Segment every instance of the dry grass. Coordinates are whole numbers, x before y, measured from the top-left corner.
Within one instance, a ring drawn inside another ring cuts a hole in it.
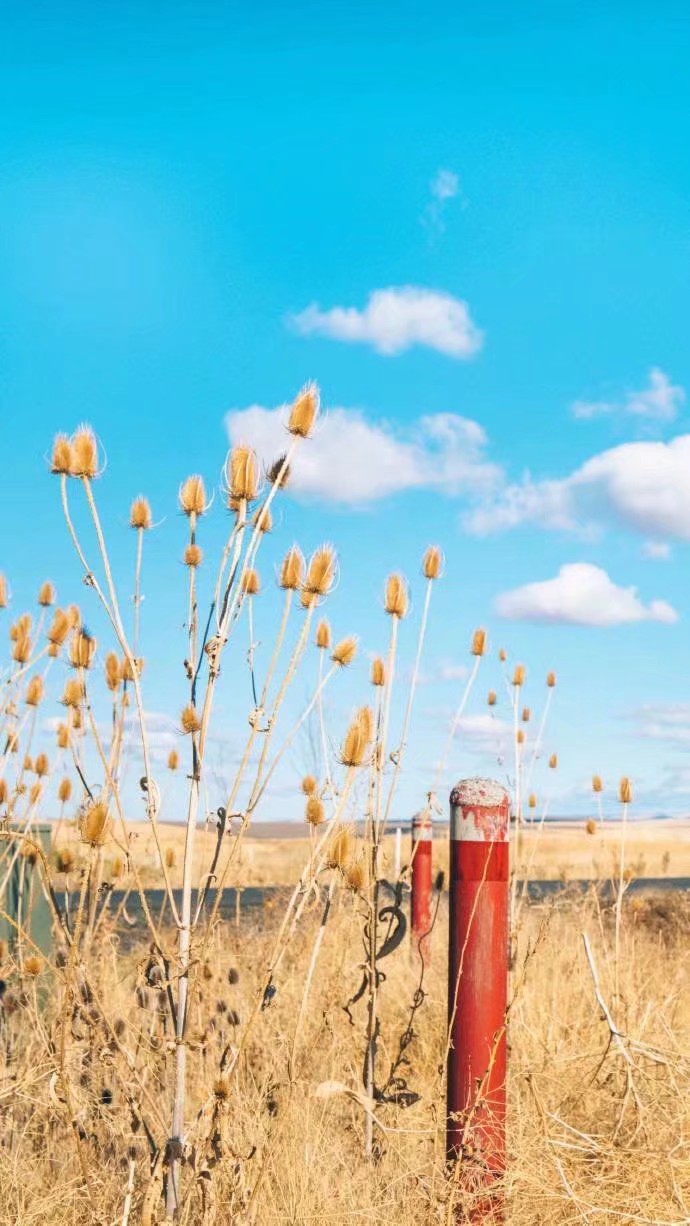
[[[189,1194],[180,1220],[187,1223],[272,1223],[449,1222],[463,1199],[456,1179],[449,1182],[443,1170],[444,1110],[442,1075],[446,1008],[444,911],[439,915],[423,1004],[417,1013],[404,1078],[420,1100],[410,1107],[377,1104],[377,1148],[371,1164],[361,1158],[361,1071],[363,1020],[360,1006],[352,1006],[353,1026],[342,1008],[359,984],[362,949],[357,897],[338,890],[303,1031],[292,1060],[296,1020],[320,908],[311,905],[276,978],[276,994],[249,1032],[244,1031],[262,981],[275,928],[218,928],[192,1004],[189,1080],[192,1095]],[[687,1221],[690,1210],[690,969],[681,953],[690,934],[690,906],[679,898],[625,904],[621,1001],[611,1002],[612,918],[589,899],[530,908],[522,934],[522,958],[531,949],[511,1013],[508,1217],[512,1224],[641,1221],[659,1223]],[[144,947],[122,956],[115,931],[107,933],[93,968],[71,1022],[71,1106],[88,1172],[88,1185],[83,1187],[74,1134],[68,1127],[52,1042],[62,995],[50,972],[44,972],[47,1001],[39,1023],[32,1004],[33,984],[12,982],[4,1008],[2,1102],[4,1139],[0,1175],[3,1221],[25,1223],[121,1222],[131,1151],[135,1178],[131,1222],[143,1221],[150,1166],[142,1128],[131,1138],[131,1097],[150,1122],[167,1116],[171,1034],[159,986],[142,986],[154,978]],[[382,1049],[383,1065],[393,1056],[419,977],[419,961],[406,943],[388,961]],[[633,1094],[626,1094],[626,1061],[613,1044],[597,1004],[581,939],[588,933],[605,998],[613,1006],[632,1065]],[[221,1066],[248,1033],[233,1075],[223,1078]],[[107,997],[118,1038],[103,1026],[99,1002]]]

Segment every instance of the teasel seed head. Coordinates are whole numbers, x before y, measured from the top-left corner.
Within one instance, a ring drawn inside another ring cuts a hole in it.
[[[150,529],[152,525],[152,514],[150,505],[147,499],[143,496],[139,495],[132,501],[130,509],[130,518],[129,523],[131,528],[144,531]]]
[[[70,733],[68,725],[63,723],[59,723],[56,734],[58,749],[66,749],[69,745]]]
[[[273,527],[273,521],[270,508],[264,504],[256,510],[252,520],[252,524],[261,534],[267,534],[271,532]]]
[[[176,771],[179,766],[179,755],[177,751],[173,749],[169,753],[167,763],[169,771]]]
[[[305,594],[315,599],[325,597],[331,591],[336,575],[336,556],[335,551],[331,545],[325,544],[316,549],[310,557],[303,586]]]
[[[206,495],[204,482],[202,476],[194,474],[190,476],[181,484],[178,497],[181,510],[189,517],[200,517],[206,512]]]
[[[34,955],[31,955],[24,960],[23,969],[26,974],[31,977],[36,977],[42,972],[42,962],[40,958]]]
[[[84,691],[81,681],[76,678],[71,678],[66,681],[63,693],[62,700],[63,705],[76,709],[82,702],[84,695]]]
[[[12,657],[14,661],[21,665],[25,665],[29,660],[31,656],[31,641],[28,634],[21,634],[15,639],[12,653]]]
[[[59,608],[55,610],[51,623],[47,632],[47,636],[49,643],[57,648],[63,644],[71,628],[70,618],[67,613]]]
[[[43,678],[39,675],[35,675],[30,680],[27,686],[25,698],[26,705],[36,707],[40,704],[44,694],[44,685]]]
[[[259,486],[258,469],[256,454],[250,447],[239,445],[232,448],[226,463],[226,477],[229,496],[232,500],[251,502],[256,498]]]
[[[0,804],[4,804],[7,802],[8,792],[7,784],[5,778],[0,778]]]
[[[551,688],[555,687],[556,683],[556,675],[554,671],[549,671],[547,675],[546,681],[547,687]]]
[[[352,663],[356,656],[358,641],[356,636],[350,635],[338,642],[334,647],[331,656],[331,660],[339,666],[345,667]]]
[[[619,799],[622,804],[630,804],[633,800],[633,794],[632,783],[629,777],[622,777],[620,781],[619,790]]]
[[[348,865],[345,871],[345,882],[348,888],[356,893],[361,891],[365,884],[366,880],[366,873],[364,865],[361,860],[352,862]]]
[[[531,711],[529,707],[524,707],[522,711],[522,721],[526,723],[530,721],[531,715]]]
[[[80,609],[77,604],[72,604],[67,607],[66,613],[69,620],[70,628],[78,627],[82,621]]]
[[[56,865],[58,872],[65,873],[69,873],[74,868],[75,862],[75,858],[72,850],[68,848],[56,850]]]
[[[495,691],[492,690],[488,692],[487,701],[488,706],[492,707],[496,705],[497,701],[497,696]]]
[[[72,785],[70,779],[66,777],[63,777],[60,782],[58,789],[58,798],[61,803],[64,804],[70,800],[72,792]]]
[[[201,564],[203,557],[203,553],[201,548],[196,543],[186,545],[183,557],[184,564],[192,569],[196,568]]]
[[[330,648],[332,640],[330,624],[327,619],[322,619],[317,625],[315,641],[317,648],[326,650]]]
[[[30,804],[34,805],[37,804],[41,796],[42,790],[42,786],[40,782],[35,782],[32,786],[29,792],[29,798]]]
[[[304,558],[299,546],[293,545],[287,552],[282,561],[278,581],[280,587],[284,590],[298,590],[303,581],[305,563]]]
[[[51,462],[51,471],[55,474],[71,474],[73,465],[72,446],[68,437],[64,434],[58,434],[54,441]]]
[[[429,546],[424,553],[422,561],[422,571],[425,578],[432,581],[441,577],[443,570],[443,555],[441,549],[437,546]]]
[[[95,847],[104,845],[109,836],[111,823],[107,804],[100,800],[93,800],[86,803],[79,817],[79,828],[81,841],[90,846]]]
[[[55,603],[56,593],[54,585],[49,581],[45,581],[40,587],[38,595],[38,604],[42,607],[50,607]]]
[[[71,721],[73,730],[78,732],[82,730],[83,726],[82,713],[81,707],[75,707],[71,713]]]
[[[333,834],[328,846],[326,854],[326,862],[328,867],[344,870],[348,862],[352,858],[353,842],[351,831],[346,828],[342,828]]]
[[[313,775],[307,774],[301,779],[301,789],[305,796],[309,796],[314,795],[317,791],[317,780]]]
[[[116,653],[112,652],[107,654],[104,665],[104,671],[107,688],[111,693],[115,693],[119,688],[122,680],[119,659]]]
[[[94,478],[98,476],[98,448],[95,434],[89,425],[82,425],[74,433],[71,440],[71,474],[76,477],[89,478]]]
[[[230,1086],[228,1078],[222,1076],[217,1079],[214,1085],[214,1097],[220,1102],[224,1102],[229,1098],[230,1092]]]
[[[402,575],[395,573],[388,577],[385,588],[384,607],[386,613],[399,619],[404,618],[408,612],[409,600],[406,580]]]
[[[310,826],[315,827],[321,824],[325,821],[325,810],[323,802],[317,795],[309,795],[306,800],[305,807],[305,819]]]
[[[124,875],[124,864],[122,858],[117,855],[113,860],[111,866],[111,877],[114,879],[118,879]]]
[[[12,642],[16,642],[19,639],[30,634],[32,623],[32,619],[30,613],[24,613],[9,627],[9,637]]]
[[[525,740],[525,734],[523,729],[518,729],[516,736],[516,740],[518,745],[524,744]]]
[[[365,705],[358,709],[357,715],[362,727],[363,732],[367,742],[372,742],[374,735],[375,725],[374,714],[371,707]]]
[[[290,465],[286,463],[286,456],[284,455],[277,458],[269,467],[266,472],[266,476],[269,483],[276,486],[280,489],[285,487],[289,481],[290,473]]]
[[[362,715],[362,711],[358,711],[348,728],[342,745],[340,759],[343,765],[350,767],[360,767],[366,760],[371,739],[370,731],[373,726],[373,716],[370,724]]]
[[[22,844],[22,857],[30,866],[34,866],[37,862],[38,858],[38,851],[37,846],[33,843],[25,840]]]
[[[515,667],[512,679],[512,685],[517,688],[521,687],[524,683],[526,675],[526,671],[525,666],[518,664]]]
[[[382,687],[385,683],[385,665],[383,659],[376,657],[372,662],[370,676],[371,684],[376,687]]]
[[[34,768],[34,764],[33,760],[31,756],[27,754],[24,758],[22,768],[24,773],[32,772]]]
[[[471,647],[471,654],[479,658],[485,654],[487,639],[486,629],[479,628],[474,632]]]
[[[174,847],[167,847],[165,850],[165,864],[168,869],[175,867],[176,861],[176,855]]]
[[[200,731],[201,725],[199,717],[195,707],[189,703],[183,710],[181,714],[181,725],[182,729],[185,734],[194,734]]]
[[[548,764],[550,769],[556,769],[558,765],[558,754],[554,753],[550,755]]]
[[[501,663],[505,663],[507,659],[507,654],[504,649],[500,649],[498,655],[499,660]]]
[[[6,578],[4,574],[0,574],[0,609],[6,608],[8,604],[8,587]]]
[[[70,644],[70,663],[73,668],[87,669],[91,667],[97,647],[96,640],[83,628],[74,630]]]
[[[49,772],[49,761],[47,755],[44,753],[39,753],[36,758],[34,767],[36,775],[40,778],[45,777]]]
[[[530,793],[528,799],[528,807],[533,810],[537,808],[537,797],[535,793]]]
[[[241,584],[242,591],[248,596],[255,596],[259,594],[260,590],[260,580],[257,571],[253,568],[249,568],[243,573]]]
[[[303,438],[309,437],[312,432],[320,406],[319,389],[315,382],[308,382],[299,392],[292,406],[288,422],[288,430],[292,435]]]
[[[602,778],[598,774],[594,774],[592,778],[592,791],[595,793],[603,793],[603,785]]]
[[[597,822],[593,819],[588,819],[585,825],[585,830],[588,835],[594,835],[597,830]]]

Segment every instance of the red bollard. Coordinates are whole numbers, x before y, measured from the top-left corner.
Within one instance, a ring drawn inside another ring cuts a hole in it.
[[[509,942],[509,796],[501,785],[485,779],[462,780],[450,794],[449,972],[448,1009],[449,1045],[447,1069],[447,1159],[463,1159],[463,1186],[476,1192],[489,1187],[505,1171],[506,1057],[506,1018]],[[502,1222],[502,1198],[489,1194],[476,1203],[469,1220]]]
[[[413,816],[411,838],[412,842],[411,871],[411,925],[413,938],[418,945],[424,965],[428,965],[430,958],[431,901],[432,893],[432,845],[433,831],[430,812],[425,810]]]

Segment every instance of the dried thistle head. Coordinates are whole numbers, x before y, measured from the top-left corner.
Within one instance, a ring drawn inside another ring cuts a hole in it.
[[[283,488],[287,485],[290,475],[290,465],[286,463],[286,456],[284,455],[277,458],[269,467],[266,471],[266,476],[268,481],[271,485],[275,485],[278,489]]]
[[[84,692],[82,682],[76,678],[71,678],[66,681],[61,702],[66,706],[75,709],[79,707],[84,697]]]
[[[384,606],[386,613],[399,619],[404,618],[408,612],[409,600],[406,581],[403,575],[394,573],[388,576],[385,587]]]
[[[361,891],[366,883],[366,873],[364,865],[360,859],[347,865],[344,875],[347,888],[356,893]]]
[[[60,609],[56,609],[47,633],[48,642],[57,647],[61,646],[67,637],[71,628],[70,618],[67,613]]]
[[[7,782],[4,778],[0,778],[0,804],[4,804],[7,802],[8,792]]]
[[[58,872],[65,873],[71,872],[75,864],[75,858],[72,850],[67,848],[57,850],[56,855],[56,865]]]
[[[98,476],[98,448],[95,434],[89,425],[82,425],[74,433],[71,440],[71,466],[70,471],[72,476],[90,479]]]
[[[165,864],[168,869],[175,867],[176,861],[176,856],[175,849],[169,846],[165,850]]]
[[[317,626],[315,640],[317,648],[325,650],[329,649],[332,641],[330,624],[327,619],[322,619]]]
[[[488,706],[492,707],[496,705],[497,701],[497,696],[495,691],[492,690],[488,692],[487,701]]]
[[[111,866],[111,877],[114,879],[118,879],[124,875],[124,864],[122,858],[117,855],[113,860]]]
[[[325,822],[325,810],[323,802],[317,795],[309,795],[306,800],[305,809],[305,819],[313,828]]]
[[[70,731],[68,725],[64,723],[59,723],[58,726],[56,735],[57,743],[59,749],[65,749],[69,747],[70,735]]]
[[[25,697],[25,702],[27,706],[37,707],[40,703],[44,694],[44,685],[43,678],[37,674],[30,679],[27,686]]]
[[[260,581],[258,573],[254,568],[249,568],[243,573],[241,584],[242,591],[248,596],[254,596],[259,594],[260,590]]]
[[[341,749],[340,759],[343,765],[350,767],[359,767],[365,762],[371,740],[369,723],[362,718],[361,711],[358,711],[348,727]]]
[[[292,435],[303,438],[309,437],[313,429],[320,405],[319,390],[315,382],[309,382],[301,389],[292,405],[288,422],[288,430]]]
[[[594,835],[597,830],[597,822],[593,819],[588,819],[585,825],[585,829],[588,835]]]
[[[46,754],[42,752],[37,755],[34,768],[36,774],[39,778],[44,777],[49,773],[49,760]]]
[[[340,667],[345,667],[352,663],[356,655],[358,642],[357,637],[353,635],[343,639],[335,645],[331,654],[331,660]]]
[[[31,640],[29,635],[25,633],[20,633],[13,642],[12,656],[13,660],[21,665],[25,665],[29,660],[31,656]]]
[[[54,439],[51,461],[51,473],[67,475],[71,473],[73,465],[72,446],[68,437],[64,434],[58,434]]]
[[[375,727],[374,714],[370,706],[365,705],[359,708],[357,712],[357,717],[360,722],[364,736],[369,743],[373,740]]]
[[[482,628],[478,628],[473,635],[471,647],[471,654],[479,658],[485,654],[487,638],[486,630]]]
[[[619,799],[622,804],[628,804],[632,803],[633,795],[632,783],[629,777],[622,777],[619,786]]]
[[[37,603],[42,607],[50,607],[55,603],[56,595],[55,588],[51,581],[45,581],[41,586],[38,594]]]
[[[305,564],[304,558],[299,546],[293,545],[287,552],[282,561],[279,576],[279,586],[284,590],[297,590],[301,585],[303,580]]]
[[[64,804],[70,800],[72,792],[72,785],[70,779],[66,777],[63,777],[60,782],[58,789],[58,798],[61,803]]]
[[[301,789],[305,796],[310,796],[316,793],[317,789],[317,781],[315,777],[307,773],[301,780]]]
[[[329,868],[336,868],[344,870],[348,862],[352,858],[353,842],[351,831],[345,827],[334,833],[329,843],[326,854],[326,863]]]
[[[110,652],[106,657],[104,667],[105,678],[107,687],[110,692],[114,693],[119,689],[122,679],[119,658],[115,652]]]
[[[129,521],[130,527],[136,530],[145,531],[150,529],[152,525],[152,514],[150,505],[147,499],[143,496],[139,495],[132,501],[130,509],[130,517]]]
[[[178,769],[179,765],[179,755],[177,751],[173,749],[169,753],[167,763],[169,770],[174,771]]]
[[[537,808],[537,797],[535,793],[530,793],[528,799],[528,807],[533,810]]]
[[[507,659],[507,654],[504,649],[500,649],[498,655],[499,660],[501,663],[505,663]]]
[[[547,675],[546,681],[547,687],[551,688],[555,687],[556,683],[556,675],[554,671],[549,671]]]
[[[21,846],[21,853],[22,857],[30,866],[34,866],[38,860],[38,849],[36,844],[27,840],[24,840]]]
[[[202,549],[195,543],[191,543],[186,546],[183,556],[183,561],[185,565],[192,569],[196,568],[201,564],[203,557]]]
[[[32,619],[30,613],[24,613],[9,627],[9,635],[10,641],[14,642],[30,633],[32,624]]]
[[[76,604],[72,604],[67,607],[66,613],[69,620],[69,625],[71,629],[80,625],[82,621],[80,609]]]
[[[516,740],[518,745],[523,745],[525,741],[525,734],[523,729],[518,729],[516,736]]]
[[[73,668],[82,669],[89,669],[93,661],[97,645],[96,640],[83,627],[74,631],[70,643],[70,663]]]
[[[26,773],[28,772],[32,772],[34,768],[33,758],[28,754],[24,757],[22,770]]]
[[[185,734],[194,734],[200,731],[201,725],[199,717],[196,709],[193,705],[189,704],[182,711],[180,720],[182,729]]]
[[[336,556],[335,551],[331,545],[325,544],[316,549],[310,558],[303,586],[305,594],[315,599],[325,597],[330,591],[334,583],[336,575]]]
[[[37,956],[31,955],[24,960],[23,968],[26,975],[33,977],[37,977],[41,973],[43,966],[41,959]]]
[[[226,474],[229,497],[233,500],[251,502],[256,498],[259,486],[258,466],[255,452],[249,447],[242,445],[238,445],[231,450],[226,467]]]
[[[522,711],[522,721],[526,723],[530,721],[531,715],[531,711],[529,707],[524,707]]]
[[[377,656],[372,662],[370,676],[371,684],[376,687],[380,687],[385,684],[386,674],[384,660]]]
[[[422,570],[424,577],[428,580],[433,581],[437,579],[441,576],[443,569],[443,555],[441,549],[437,546],[429,546],[424,553],[422,561]]]
[[[6,608],[8,604],[8,587],[6,578],[4,574],[0,574],[0,609]]]
[[[558,765],[558,757],[556,753],[550,755],[548,764],[550,769],[556,769]]]
[[[252,526],[258,530],[262,534],[267,534],[271,532],[273,527],[273,521],[270,508],[264,504],[256,510],[252,520]]]
[[[203,515],[206,509],[206,494],[203,479],[200,475],[195,474],[190,476],[181,484],[178,497],[181,510],[189,517],[193,516],[197,518]]]
[[[79,817],[79,829],[81,841],[92,847],[103,846],[109,837],[111,822],[107,804],[100,800],[94,800],[86,803]]]
[[[512,679],[512,686],[519,688],[524,684],[526,673],[525,666],[519,664],[515,666]]]
[[[31,805],[36,805],[40,799],[42,792],[42,786],[39,780],[31,786],[29,793],[29,800]]]
[[[592,778],[592,789],[594,793],[603,793],[603,782],[601,777],[596,773]]]

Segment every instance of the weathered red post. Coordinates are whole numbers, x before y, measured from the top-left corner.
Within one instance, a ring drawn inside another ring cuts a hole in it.
[[[463,1158],[463,1185],[473,1190],[488,1189],[505,1170],[506,1056],[506,1018],[509,941],[509,797],[503,786],[492,781],[477,778],[460,781],[450,794],[449,986],[448,993],[449,1043],[447,1070],[447,1159]],[[471,1220],[502,1220],[501,1197],[489,1194],[476,1204]]]
[[[427,808],[412,818],[411,843],[411,924],[413,939],[417,942],[424,965],[428,965],[430,957],[431,904],[432,888],[432,842],[433,832],[430,812]]]

